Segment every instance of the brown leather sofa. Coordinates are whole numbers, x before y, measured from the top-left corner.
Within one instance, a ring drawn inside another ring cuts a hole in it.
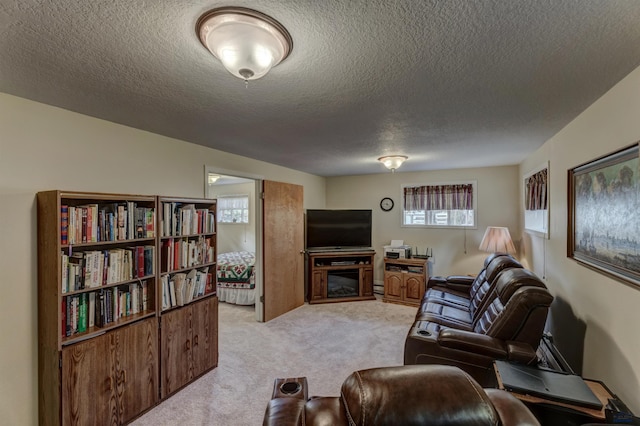
[[[466,373],[456,367],[436,365],[407,366],[379,368],[357,371],[351,374],[342,384],[340,397],[308,397],[306,378],[276,380],[272,399],[268,403],[263,424],[267,426],[302,425],[315,426],[364,425],[506,425],[540,425],[524,404],[507,392],[495,389],[484,389]]]
[[[441,364],[457,366],[468,373],[483,386],[494,385],[493,360],[502,359],[529,364],[537,363],[536,350],[541,339],[549,308],[553,298],[542,281],[509,256],[489,256],[483,269],[466,293],[458,287],[449,289],[442,279],[430,280],[429,287],[417,312],[415,321],[409,331],[405,343],[404,364]]]

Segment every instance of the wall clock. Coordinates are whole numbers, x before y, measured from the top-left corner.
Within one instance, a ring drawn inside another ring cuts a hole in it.
[[[388,211],[392,210],[394,206],[394,202],[391,198],[387,197],[384,197],[380,202],[380,208],[384,211]]]

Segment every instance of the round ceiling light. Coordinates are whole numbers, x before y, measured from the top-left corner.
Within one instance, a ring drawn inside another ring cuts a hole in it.
[[[201,43],[216,57],[221,61],[226,69],[233,75],[246,81],[257,79],[264,76],[268,71],[286,58],[291,52],[293,45],[292,39],[286,28],[273,18],[251,9],[239,7],[223,7],[210,10],[200,17],[196,25],[196,30]]]
[[[377,159],[393,172],[402,165],[404,161],[405,161],[409,158],[403,155],[393,155],[389,156],[384,156]]]

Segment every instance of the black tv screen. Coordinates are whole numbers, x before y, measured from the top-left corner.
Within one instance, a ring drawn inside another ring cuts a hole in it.
[[[306,215],[306,246],[308,249],[319,248],[330,248],[334,249],[360,247],[361,248],[367,248],[371,247],[372,233],[372,210],[327,210],[309,209]]]

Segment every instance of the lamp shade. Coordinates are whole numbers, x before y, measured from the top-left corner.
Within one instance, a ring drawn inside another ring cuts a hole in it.
[[[269,70],[287,57],[292,49],[292,39],[286,29],[274,19],[259,12],[249,9],[237,7],[216,8],[203,15],[199,20],[196,27],[200,41],[214,56],[218,58],[229,72],[239,78],[246,80],[254,80],[264,76]]]
[[[478,249],[488,252],[504,252],[512,254],[516,253],[516,250],[507,227],[495,227],[489,226],[486,230],[480,245]]]

